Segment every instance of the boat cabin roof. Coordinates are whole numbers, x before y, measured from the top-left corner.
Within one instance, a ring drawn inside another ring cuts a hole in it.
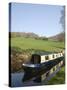
[[[31,55],[35,56],[39,56],[48,55],[55,54],[57,53],[49,52],[45,52],[43,53],[36,53]]]

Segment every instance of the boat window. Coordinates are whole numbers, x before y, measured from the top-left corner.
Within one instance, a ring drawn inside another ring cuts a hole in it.
[[[56,56],[57,58],[57,55]]]
[[[53,71],[55,71],[55,67],[53,67]]]
[[[45,59],[48,60],[49,58],[49,56],[45,56]]]
[[[56,68],[58,68],[58,64],[57,63]]]
[[[46,75],[47,78],[49,76],[49,72],[47,72]]]
[[[53,57],[54,59],[54,54]]]

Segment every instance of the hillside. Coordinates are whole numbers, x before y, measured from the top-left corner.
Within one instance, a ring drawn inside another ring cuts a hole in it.
[[[13,37],[19,37],[32,38],[37,39],[41,40],[39,39],[44,40],[49,40],[47,39],[54,41],[64,41],[65,39],[65,34],[66,33],[62,32],[58,34],[47,38],[46,36],[39,36],[39,35],[32,32],[10,32],[12,38]]]
[[[65,39],[65,33],[63,32],[61,33],[60,33],[54,36],[49,37],[49,40],[58,41],[64,41]]]
[[[39,36],[38,34],[31,32],[9,32],[10,35],[8,35],[12,38],[19,37],[29,38],[33,38],[39,40],[47,40],[49,39],[45,36]]]
[[[10,32],[12,38],[13,37],[27,37],[25,38],[29,37],[31,38],[40,37],[38,35],[32,32]]]

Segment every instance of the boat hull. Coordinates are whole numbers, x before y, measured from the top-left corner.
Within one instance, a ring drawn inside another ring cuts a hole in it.
[[[64,57],[62,57],[52,60],[50,60],[50,61],[38,64],[23,64],[22,66],[24,70],[25,74],[24,75],[23,81],[25,81],[29,80],[34,77],[38,77],[50,70],[53,66],[57,65],[58,63],[64,59]]]

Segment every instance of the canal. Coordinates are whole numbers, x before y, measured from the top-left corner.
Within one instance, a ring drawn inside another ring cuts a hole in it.
[[[20,87],[29,86],[33,86],[44,85],[48,85],[48,81],[53,77],[55,76],[57,72],[62,68],[60,66],[56,71],[44,80],[45,81],[40,82],[36,82],[32,79],[25,82],[23,82],[23,80],[24,72],[16,73],[12,73],[11,76],[11,87]]]
[[[41,83],[36,83],[32,80],[31,80],[24,82],[23,82],[22,78],[23,80],[24,72],[19,72],[21,73],[12,73],[11,76],[11,87],[15,87],[28,86],[32,86],[41,85]]]

